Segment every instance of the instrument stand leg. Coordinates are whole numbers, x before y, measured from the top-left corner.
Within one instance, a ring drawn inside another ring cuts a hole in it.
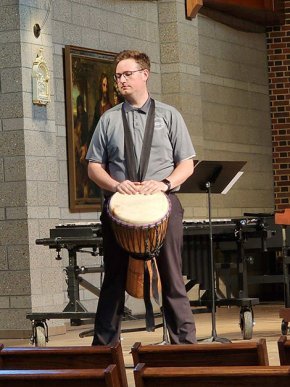
[[[287,225],[282,225],[282,251],[283,265],[284,285],[284,292],[285,306],[286,308],[290,308],[290,298],[289,269],[290,259],[288,253],[289,247],[288,249],[287,242],[287,237],[286,235]]]
[[[137,318],[132,314],[132,310],[125,306],[124,307],[124,319],[127,320],[137,320]]]
[[[87,312],[87,309],[81,304],[80,300],[79,287],[78,277],[77,270],[78,272],[77,259],[77,250],[74,248],[68,249],[69,255],[69,264],[65,270],[67,276],[66,280],[67,284],[67,290],[69,302],[64,309],[63,312]]]
[[[229,339],[225,338],[218,337],[216,330],[216,311],[215,288],[216,288],[215,281],[214,259],[213,256],[213,237],[211,217],[211,183],[207,182],[205,186],[207,190],[208,196],[208,206],[209,224],[209,228],[210,250],[210,263],[211,285],[211,291],[210,289],[212,299],[211,300],[211,313],[212,329],[212,333],[211,337],[203,340],[198,340],[204,342],[213,342],[228,343],[232,342]]]
[[[168,335],[167,325],[164,313],[164,310],[162,306],[160,308],[162,316],[162,322],[163,336],[163,340],[161,342],[154,344],[157,345],[165,345],[170,344],[169,338]]]
[[[159,308],[161,309],[162,316],[163,330],[163,339],[162,344],[168,344],[170,343],[168,335],[167,325],[164,313],[163,307]]]
[[[238,282],[239,298],[247,298],[248,296],[248,289],[247,266],[247,260],[245,254],[245,241],[243,229],[243,225],[241,224],[237,224],[236,231],[236,240],[238,253],[237,258],[237,278]]]

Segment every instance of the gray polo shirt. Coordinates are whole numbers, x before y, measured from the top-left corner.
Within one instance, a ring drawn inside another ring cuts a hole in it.
[[[180,113],[173,107],[155,100],[155,115],[154,130],[147,172],[144,180],[156,180],[160,181],[169,176],[180,161],[195,157],[195,152],[186,125]],[[100,163],[107,165],[107,170],[114,179],[121,182],[129,178],[128,177],[125,166],[124,151],[124,134],[122,116],[122,104],[119,104],[105,112],[101,117],[94,132],[86,157],[88,161]],[[147,116],[150,104],[150,98],[142,108],[136,109],[126,102],[124,106],[134,145],[134,151],[138,166],[139,163],[143,140]]]

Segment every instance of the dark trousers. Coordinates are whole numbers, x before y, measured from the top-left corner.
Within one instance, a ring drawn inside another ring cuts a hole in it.
[[[163,245],[157,258],[158,268],[162,286],[162,296],[163,310],[171,343],[173,344],[196,343],[196,332],[194,320],[186,292],[182,274],[182,260],[181,256],[183,237],[183,210],[177,196],[173,194],[169,194],[169,198],[171,203],[171,209],[166,236]],[[128,254],[117,243],[110,225],[110,220],[104,207],[102,216],[104,259],[105,275],[101,290],[95,321],[95,331],[92,345],[111,345],[120,340],[121,321],[123,316],[125,300],[125,290],[128,262]]]

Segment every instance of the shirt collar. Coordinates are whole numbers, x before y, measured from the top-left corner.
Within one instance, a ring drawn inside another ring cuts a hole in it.
[[[124,104],[124,109],[126,113],[132,111],[138,111],[140,113],[147,114],[149,110],[151,102],[151,97],[149,96],[147,100],[141,108],[136,108],[129,104],[129,102],[125,101]]]

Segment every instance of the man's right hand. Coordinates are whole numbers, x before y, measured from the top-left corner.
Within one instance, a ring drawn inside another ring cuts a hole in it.
[[[115,192],[120,192],[118,193],[125,194],[134,195],[139,193],[140,185],[140,183],[138,182],[133,182],[129,180],[125,180],[125,181],[118,183],[115,187]]]

